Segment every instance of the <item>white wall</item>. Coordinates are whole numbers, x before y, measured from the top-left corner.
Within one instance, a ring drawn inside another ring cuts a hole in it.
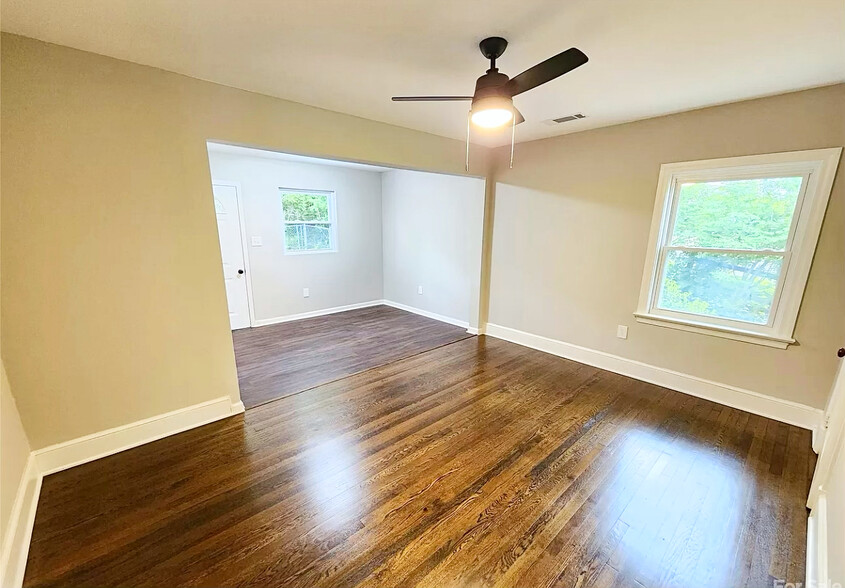
[[[381,173],[341,167],[285,161],[265,156],[248,156],[209,151],[209,160],[213,179],[240,182],[248,244],[254,235],[262,238],[262,247],[247,246],[256,320],[270,320],[291,315],[376,300],[383,298],[381,180]],[[283,221],[279,187],[332,191],[336,192],[338,252],[293,255],[285,255],[283,247]],[[310,298],[304,298],[302,290],[307,287],[310,292]]]
[[[382,179],[383,221],[384,299],[461,321],[473,326],[478,324],[478,297],[481,269],[481,242],[485,185],[483,179],[397,170],[384,173]],[[418,295],[418,286],[423,286],[423,295]]]

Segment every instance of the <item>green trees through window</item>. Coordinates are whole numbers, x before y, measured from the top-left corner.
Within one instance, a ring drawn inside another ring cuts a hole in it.
[[[282,191],[282,206],[285,225],[285,245],[286,251],[293,252],[333,250],[332,214],[330,208],[333,204],[328,193],[286,192]]]
[[[669,310],[762,324],[768,322],[784,261],[784,257],[803,178],[791,177],[683,183],[678,191],[674,220],[664,253],[662,279],[659,290],[658,307]]]

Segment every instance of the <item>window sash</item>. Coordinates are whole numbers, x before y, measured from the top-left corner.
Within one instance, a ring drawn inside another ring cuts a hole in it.
[[[835,176],[843,148],[818,149],[661,164],[639,297],[634,316],[641,323],[784,349],[795,342],[793,335]],[[777,292],[777,302],[773,301],[768,325],[730,320],[720,320],[707,315],[678,313],[657,308],[656,301],[665,269],[667,254],[671,252],[667,238],[674,226],[679,183],[770,178],[804,176],[794,212],[787,243],[783,252],[743,250],[737,253],[774,255],[781,252],[783,260]]]
[[[334,192],[330,191],[311,190],[307,190],[284,188],[279,188],[279,192],[282,200],[282,207],[283,223],[290,223],[298,224],[307,223],[314,223],[322,224],[334,222]],[[310,196],[317,196],[325,198],[327,206],[328,216],[328,220],[301,221],[287,220],[284,209],[284,196],[287,194],[300,194]]]
[[[681,320],[690,320],[690,316],[695,320],[727,327],[742,325],[742,329],[752,329],[761,327],[772,328],[777,317],[777,311],[783,290],[791,256],[791,252],[764,250],[741,250],[710,248],[701,248],[666,246],[661,249],[650,311]],[[712,315],[668,309],[659,306],[659,300],[666,268],[668,252],[672,250],[678,250],[690,252],[708,252],[746,255],[762,255],[782,258],[782,263],[768,316],[768,323],[759,323],[733,318],[724,318],[717,315]]]
[[[284,240],[286,252],[295,253],[306,253],[329,252],[335,251],[333,224],[326,222],[286,222],[284,225]],[[313,226],[327,229],[328,233],[328,242],[326,247],[312,248],[307,247],[308,241],[308,232],[304,230],[297,231],[298,239],[306,246],[302,248],[290,248],[287,243],[287,229],[290,227],[304,228],[308,226]]]
[[[792,250],[801,212],[812,172],[808,169],[797,169],[793,165],[791,169],[778,169],[767,172],[740,170],[710,170],[686,174],[681,173],[673,175],[670,189],[664,202],[664,212],[667,207],[669,213],[659,237],[657,262],[653,271],[651,291],[647,312],[653,314],[683,321],[694,321],[721,327],[764,332],[771,332],[780,318],[778,311],[785,285],[787,281]],[[725,248],[677,246],[669,245],[674,231],[680,198],[680,191],[683,184],[723,181],[746,180],[801,176],[802,180],[795,206],[793,210],[787,241],[783,250],[729,249]],[[703,314],[666,309],[659,306],[659,297],[665,274],[668,252],[673,250],[692,252],[703,252],[743,254],[780,255],[783,260],[767,322],[764,324]]]
[[[336,202],[334,191],[329,191],[309,189],[302,189],[283,187],[279,187],[280,202],[282,206],[282,237],[284,253],[293,255],[319,253],[330,253],[338,251],[337,235]],[[316,220],[304,221],[289,220],[285,219],[284,199],[284,194],[302,194],[326,197],[328,220]],[[329,247],[318,249],[289,249],[285,235],[287,227],[292,225],[327,225],[329,230]]]
[[[785,170],[781,172],[755,173],[739,171],[732,173],[728,171],[723,171],[717,175],[685,176],[679,174],[675,176],[669,196],[671,205],[670,214],[666,228],[662,234],[660,244],[668,248],[674,230],[680,198],[680,189],[684,183],[701,183],[721,181],[730,181],[781,178],[782,177],[801,177],[802,181],[790,223],[790,227],[784,251],[792,250],[796,230],[812,172],[808,170],[799,171],[795,170],[790,173]]]

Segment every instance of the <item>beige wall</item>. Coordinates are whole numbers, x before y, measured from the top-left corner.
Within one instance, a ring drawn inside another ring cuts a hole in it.
[[[6,543],[12,536],[8,527],[12,510],[30,453],[30,448],[8,381],[5,369],[0,362],[0,465],[0,531],[2,535],[0,543],[4,548],[0,549],[0,553],[6,553]]]
[[[12,514],[16,499],[24,499],[25,491],[18,496],[31,452],[30,444],[22,423],[16,403],[12,394],[4,364],[0,359],[0,585],[12,585],[14,578],[8,577],[10,573],[8,562],[19,554],[11,543],[15,529],[10,527]]]
[[[237,385],[222,283],[205,141],[212,139],[294,152],[457,174],[463,173],[463,143],[212,84],[138,65],[5,34],[2,38],[2,267],[2,352],[24,425],[34,449],[221,396],[237,399]],[[489,317],[492,322],[819,407],[823,406],[835,365],[834,351],[845,337],[842,318],[845,302],[845,199],[840,168],[796,332],[800,344],[784,351],[635,323],[631,315],[636,305],[659,165],[664,162],[842,145],[845,141],[845,86],[832,87],[708,109],[518,145],[514,170],[499,165],[492,255]],[[470,172],[486,171],[485,150],[477,147]],[[615,339],[616,324],[630,324],[629,340]]]
[[[213,139],[312,155],[361,160],[450,173],[463,173],[464,145],[455,141],[221,86],[151,68],[5,34],[2,38],[2,290],[3,358],[31,444],[37,448],[226,395],[236,400],[238,391],[221,271],[205,141]],[[485,150],[477,147],[471,170],[485,170]]]
[[[517,145],[513,170],[506,167],[507,149],[497,150],[498,165],[490,293],[490,322],[819,408],[823,407],[830,388],[837,360],[835,352],[845,340],[845,164],[840,164],[795,332],[799,344],[784,350],[636,323],[632,315],[637,305],[659,170],[662,163],[845,145],[845,85],[834,86],[690,112]],[[618,323],[631,326],[627,341],[615,337]]]

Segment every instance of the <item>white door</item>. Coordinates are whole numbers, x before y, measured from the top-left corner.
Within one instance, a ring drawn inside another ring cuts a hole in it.
[[[236,186],[223,184],[213,184],[213,191],[222,259],[224,277],[227,296],[231,329],[238,329],[250,326],[249,310],[244,258],[244,254],[238,203],[238,195]]]

